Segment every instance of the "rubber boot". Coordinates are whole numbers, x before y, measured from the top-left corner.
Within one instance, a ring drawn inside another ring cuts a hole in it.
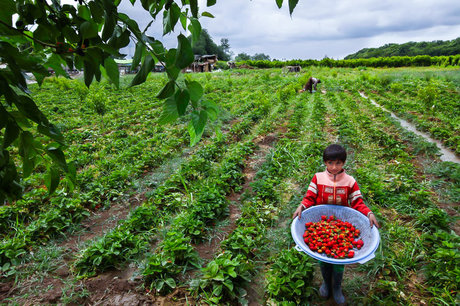
[[[332,286],[332,290],[334,299],[336,303],[340,305],[344,305],[345,303],[345,298],[342,292],[341,283],[342,285],[343,272],[341,272],[333,271],[332,276],[332,281],[333,279]]]
[[[320,267],[323,279],[323,282],[319,290],[320,297],[327,298],[331,295],[332,279],[332,272],[333,268],[332,265],[328,264],[321,264]]]

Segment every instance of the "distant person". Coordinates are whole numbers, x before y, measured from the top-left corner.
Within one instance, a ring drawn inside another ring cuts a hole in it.
[[[322,82],[318,79],[314,77],[310,77],[305,85],[302,90],[301,90],[298,92],[310,91],[308,92],[312,93],[312,90],[317,90],[317,84]]]

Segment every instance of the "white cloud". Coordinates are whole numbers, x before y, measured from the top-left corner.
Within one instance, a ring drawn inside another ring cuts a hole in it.
[[[250,54],[264,53],[278,59],[306,58],[321,59],[326,55],[333,58],[342,58],[363,48],[379,47],[387,43],[401,43],[412,41],[452,40],[460,36],[460,0],[409,0],[405,1],[395,0],[348,0],[310,1],[300,0],[292,16],[289,14],[286,0],[282,8],[278,9],[274,0],[218,0],[215,6],[205,8],[206,0],[199,0],[200,12],[207,11],[213,14],[215,18],[200,18],[202,25],[206,29],[218,45],[221,38],[228,38],[231,49],[235,55],[242,52]],[[140,6],[133,8],[128,0],[122,0],[122,8],[143,27],[152,19]],[[157,16],[161,19],[153,26],[149,33],[156,38],[166,40],[165,46],[175,46],[175,36],[162,38],[161,16]]]

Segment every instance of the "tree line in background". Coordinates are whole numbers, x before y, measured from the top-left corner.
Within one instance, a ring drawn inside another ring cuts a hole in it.
[[[239,53],[235,58],[235,60],[236,62],[252,60],[255,61],[265,60],[270,61],[270,56],[263,53],[256,53],[256,54],[252,56],[248,54],[243,52],[244,53]]]
[[[448,41],[439,40],[430,42],[409,42],[402,44],[391,43],[378,48],[365,48],[358,51],[345,57],[345,59],[355,59],[366,58],[381,57],[404,56],[415,56],[419,55],[440,56],[456,55],[460,54],[460,37],[456,39]]]
[[[401,56],[383,57],[364,59],[352,59],[336,60],[328,58],[324,58],[321,60],[315,60],[311,59],[307,60],[295,60],[281,61],[275,60],[271,61],[267,60],[249,60],[238,62],[239,65],[244,64],[259,68],[281,68],[288,65],[292,66],[297,65],[304,67],[312,66],[335,67],[346,67],[350,68],[363,67],[399,67],[422,66],[460,66],[460,54],[456,55],[448,56],[430,56],[426,55],[414,56]]]
[[[326,57],[321,60],[315,60],[311,59],[305,60],[298,59],[294,60],[282,61],[274,59],[272,60],[269,55],[262,53],[257,53],[254,55],[250,55],[244,52],[236,55],[234,61],[242,64],[246,64],[260,68],[270,68],[283,67],[287,65],[314,66],[341,67],[357,67],[361,66],[376,67],[390,67],[423,66],[437,65],[439,66],[460,65],[460,37],[450,41],[416,42],[410,42],[403,44],[387,44],[379,48],[366,48],[345,57],[344,60],[336,60]],[[220,46],[216,44],[206,29],[202,29],[200,37],[193,47],[193,51],[195,55],[201,55],[216,54],[220,61],[230,61],[233,53],[230,49],[229,39],[222,37]],[[220,64],[219,68],[227,69],[226,65]]]

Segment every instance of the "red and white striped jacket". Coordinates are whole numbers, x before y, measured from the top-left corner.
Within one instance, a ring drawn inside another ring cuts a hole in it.
[[[345,169],[340,173],[335,175],[330,173],[326,170],[315,174],[309,186],[308,190],[301,203],[306,209],[314,205],[327,204],[331,204],[347,206],[357,210],[367,216],[370,211],[371,211],[364,203],[360,190],[356,181],[353,177],[345,173]]]

